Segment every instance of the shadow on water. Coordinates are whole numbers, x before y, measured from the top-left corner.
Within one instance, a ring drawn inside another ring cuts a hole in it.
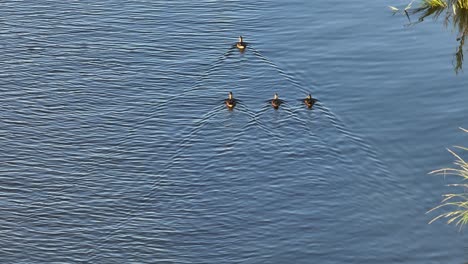
[[[98,244],[89,254],[91,260],[95,259],[106,244],[112,241],[151,205],[158,212],[170,218],[160,235],[169,256],[188,261],[192,258],[211,256],[220,261],[230,252],[242,251],[236,257],[242,260],[253,254],[247,248],[257,248],[265,257],[274,255],[275,249],[267,247],[270,236],[281,236],[283,248],[292,250],[296,244],[313,241],[338,250],[346,248],[347,241],[335,238],[350,232],[370,232],[379,233],[379,220],[363,225],[367,214],[377,212],[380,205],[388,201],[384,189],[399,188],[397,183],[391,182],[387,168],[380,160],[375,150],[361,138],[350,131],[335,114],[320,101],[311,109],[298,102],[298,98],[311,92],[251,45],[242,53],[238,53],[233,46],[203,72],[193,85],[176,96],[168,97],[130,130],[130,135],[137,132],[140,126],[144,126],[156,116],[167,116],[168,111],[179,118],[175,124],[183,124],[175,135],[178,139],[173,152],[162,167],[155,168],[154,179],[148,179],[149,189],[137,207],[127,211],[123,218],[107,236],[100,238]],[[225,98],[230,90],[241,99],[233,111],[228,111],[220,98]],[[259,103],[272,96],[275,91],[286,100],[279,110],[274,110],[269,103]],[[345,227],[335,218],[343,218],[354,228]],[[177,255],[180,251],[188,248],[193,255]],[[311,250],[318,254],[324,249],[311,245]],[[206,243],[214,240],[218,241],[218,245]],[[316,232],[303,232],[311,227]],[[313,221],[319,217],[329,221]],[[301,217],[312,221],[301,222]],[[232,246],[240,243],[245,246],[241,247]],[[285,230],[279,235],[276,230]],[[177,101],[177,108],[171,103]],[[303,234],[297,237],[289,234]]]
[[[463,63],[464,57],[463,50],[466,39],[468,35],[468,6],[461,1],[451,2],[448,3],[444,1],[423,1],[422,5],[417,8],[411,9],[411,4],[406,7],[403,11],[403,14],[407,16],[409,22],[408,27],[422,22],[427,18],[431,18],[437,21],[441,15],[444,15],[444,24],[447,28],[450,24],[457,32],[457,39],[458,45],[453,56],[454,71],[457,75],[463,68]],[[416,16],[418,21],[414,22],[411,21],[411,16]],[[391,7],[395,13],[400,12],[398,8]]]

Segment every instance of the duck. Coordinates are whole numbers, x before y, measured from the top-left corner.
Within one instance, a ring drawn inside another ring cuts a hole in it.
[[[277,92],[276,94],[275,92],[274,97],[271,101],[271,105],[272,105],[274,109],[278,109],[281,104],[282,103],[284,102],[280,99],[279,98]]]
[[[243,50],[247,47],[247,43],[246,43],[243,41],[243,37],[241,36],[239,36],[238,41],[236,44],[236,47],[240,50],[242,51]]]
[[[232,92],[229,92],[228,97],[229,98],[225,99],[225,103],[226,105],[229,109],[233,109],[236,105],[237,101],[233,96]]]
[[[318,100],[313,98],[312,97],[310,93],[309,93],[307,97],[303,100],[304,104],[309,108],[313,108],[312,107],[315,103]]]

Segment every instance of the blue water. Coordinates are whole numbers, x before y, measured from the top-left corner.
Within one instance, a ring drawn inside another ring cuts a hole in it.
[[[427,224],[437,213],[425,214],[440,202],[442,194],[453,191],[445,185],[455,179],[426,175],[430,170],[450,166],[454,158],[444,149],[453,145],[466,145],[467,136],[457,128],[467,126],[468,74],[453,72],[452,57],[456,47],[456,33],[431,20],[408,28],[404,16],[392,16],[386,5],[406,5],[405,1],[326,2],[282,1],[114,1],[99,2],[93,1],[3,1],[0,13],[0,246],[0,263],[425,263],[462,263],[468,261],[467,234],[441,221]],[[222,102],[230,90],[241,100],[233,111],[228,111]],[[266,102],[276,91],[286,103],[276,111]],[[320,100],[310,111],[298,101],[309,93]],[[242,54],[231,46],[241,34],[250,45]]]

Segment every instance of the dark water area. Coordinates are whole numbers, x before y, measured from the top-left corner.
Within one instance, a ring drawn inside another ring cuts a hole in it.
[[[326,1],[321,3],[298,1],[138,1],[89,1],[3,1],[0,13],[0,238],[0,263],[431,263],[463,263],[468,261],[468,236],[442,221],[427,224],[437,213],[426,214],[451,189],[445,186],[451,179],[426,174],[433,169],[450,166],[454,158],[444,149],[453,145],[466,145],[466,136],[457,127],[467,127],[468,74],[453,72],[452,57],[455,50],[454,33],[438,22],[429,21],[407,28],[404,16],[392,16],[383,1],[358,2]],[[227,110],[223,102],[230,90],[240,101],[233,111]],[[310,93],[320,101],[310,110],[298,101]],[[241,34],[250,45],[243,54],[232,46]],[[277,111],[267,101],[276,91],[285,102]]]

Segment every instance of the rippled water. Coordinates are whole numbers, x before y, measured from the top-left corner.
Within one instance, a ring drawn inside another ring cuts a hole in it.
[[[448,180],[427,175],[428,171],[451,164],[452,157],[443,149],[454,144],[463,145],[467,138],[456,127],[468,127],[466,116],[468,94],[466,73],[455,76],[452,70],[453,34],[439,23],[429,22],[406,28],[404,17],[392,17],[384,2],[348,3],[333,1],[306,4],[301,1],[140,1],[75,1],[60,3],[53,1],[6,1],[1,4],[0,140],[0,259],[2,263],[344,263],[462,263],[468,260],[467,235],[441,222],[427,225],[433,216],[424,213],[439,202]],[[233,111],[228,111],[222,102],[230,90],[240,101]],[[310,92],[320,100],[310,111],[298,101]],[[266,102],[276,91],[285,102],[277,112]],[[243,54],[231,46],[242,33],[249,45]]]

